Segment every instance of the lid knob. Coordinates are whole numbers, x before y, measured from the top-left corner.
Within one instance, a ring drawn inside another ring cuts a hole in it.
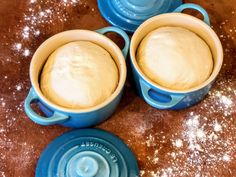
[[[78,167],[77,171],[76,171],[79,176],[82,177],[94,177],[97,173],[99,169],[98,163],[97,162],[94,158],[86,156],[87,157],[83,157],[78,160],[78,162],[77,167]]]

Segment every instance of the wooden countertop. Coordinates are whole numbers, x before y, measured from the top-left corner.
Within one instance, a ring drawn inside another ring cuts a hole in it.
[[[120,137],[133,151],[137,158],[142,177],[171,176],[199,176],[214,176],[218,177],[229,176],[236,176],[236,48],[236,5],[235,0],[199,0],[187,0],[184,2],[192,2],[197,3],[204,7],[209,13],[213,28],[221,39],[224,49],[224,64],[213,88],[206,99],[197,105],[188,109],[179,111],[163,111],[152,108],[136,95],[131,80],[130,70],[128,66],[129,76],[125,89],[125,93],[119,107],[112,117],[98,127],[112,132]],[[61,1],[53,0],[10,0],[0,2],[0,34],[1,38],[0,49],[0,177],[33,177],[38,159],[43,150],[50,142],[69,129],[58,126],[39,126],[28,119],[23,110],[23,102],[30,88],[29,73],[29,66],[32,55],[38,46],[45,40],[54,34],[65,30],[82,28],[93,30],[109,25],[101,16],[97,7],[96,0]],[[122,42],[116,35],[111,38],[120,45]],[[189,11],[187,13],[201,17],[197,12]]]

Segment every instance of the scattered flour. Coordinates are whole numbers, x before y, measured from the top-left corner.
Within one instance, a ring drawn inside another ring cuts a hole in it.
[[[222,126],[217,122],[215,122],[214,126],[214,130],[215,132],[219,132],[222,131]]]
[[[149,136],[147,138],[146,143],[147,147],[150,147],[155,141],[154,137],[152,136],[154,135],[149,134]]]
[[[236,113],[236,90],[235,86],[236,82],[230,79],[229,80],[219,81],[215,84],[217,89],[213,88],[206,99],[201,102],[197,112],[193,111],[186,111],[185,119],[181,123],[182,131],[164,135],[162,131],[153,133],[147,136],[146,143],[148,148],[156,148],[153,151],[153,155],[148,155],[148,162],[152,164],[153,170],[147,170],[141,173],[143,173],[145,177],[166,177],[173,177],[192,176],[196,177],[217,175],[216,173],[216,169],[220,169],[230,176],[235,176],[230,169],[231,164],[230,163],[236,160],[235,152],[236,146],[236,129],[235,120],[233,117]],[[169,149],[166,153],[166,147],[170,147],[166,144],[172,145],[172,149]]]
[[[5,107],[7,105],[5,104],[7,103],[3,102],[1,103],[2,107]]]
[[[223,159],[223,161],[229,162],[230,160],[230,156],[228,154],[224,154]]]
[[[13,49],[19,52],[21,50],[22,46],[22,44],[20,43],[15,43],[13,47]]]
[[[34,3],[38,1],[36,0],[30,0],[30,3]]]
[[[22,89],[22,84],[20,83],[16,85],[16,89],[17,91],[21,91]]]
[[[17,41],[13,44],[12,49],[17,52],[20,52],[21,56],[25,58],[32,56],[31,46],[25,46],[25,45],[30,43],[31,42],[36,38],[40,37],[40,35],[45,33],[45,27],[49,26],[53,26],[56,24],[60,25],[60,23],[62,24],[70,19],[70,15],[71,11],[70,8],[75,8],[79,5],[82,7],[86,8],[87,6],[86,1],[84,0],[61,0],[54,2],[56,1],[47,0],[43,1],[37,0],[29,0],[29,6],[25,13],[23,17],[23,20],[19,21],[22,23],[18,26],[19,28],[19,32],[16,37]],[[23,50],[22,52],[22,48],[26,48]],[[94,11],[94,9],[92,10],[90,11]]]
[[[174,143],[173,143],[175,147],[180,148],[183,146],[183,141],[180,139],[176,139]]]
[[[23,56],[28,57],[30,54],[30,50],[29,49],[25,49],[23,52]]]

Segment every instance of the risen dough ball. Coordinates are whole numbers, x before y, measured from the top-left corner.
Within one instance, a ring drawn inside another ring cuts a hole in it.
[[[195,87],[202,83],[209,78],[213,68],[213,60],[211,52],[207,44],[198,36],[194,33],[186,29],[178,27],[162,27],[153,31],[146,36],[141,43],[137,51],[137,56],[136,54],[137,61],[143,73],[152,80],[156,83],[167,88],[177,90],[183,90]]]
[[[91,42],[85,41],[78,41],[69,43],[59,48],[54,52],[50,56],[47,61],[43,69],[41,76],[41,89],[44,95],[50,100],[56,104],[64,107],[71,108],[88,108],[99,104],[106,100],[114,91],[116,89],[118,82],[118,71],[117,67],[110,54],[106,50],[99,46]]]

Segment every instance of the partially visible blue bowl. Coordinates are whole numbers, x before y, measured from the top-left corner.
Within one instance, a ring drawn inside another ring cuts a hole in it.
[[[207,94],[211,88],[221,68],[223,61],[223,52],[221,43],[215,32],[211,29],[210,24],[209,17],[206,11],[201,7],[197,5],[193,4],[183,4],[175,10],[175,13],[171,13],[163,14],[156,16],[146,21],[137,29],[132,38],[131,41],[130,51],[131,65],[136,86],[139,95],[150,105],[158,109],[183,109],[191,106],[197,103],[203,99]],[[185,28],[195,33],[199,36],[207,43],[211,50],[213,57],[214,63],[214,67],[211,75],[205,82],[201,84],[196,87],[186,90],[179,91],[163,87],[154,82],[147,77],[141,70],[138,65],[136,61],[136,52],[139,45],[142,40],[147,34],[156,29],[163,26],[176,26]],[[199,19],[189,15],[181,13],[180,12],[187,8],[191,9],[195,9],[202,13],[204,17],[204,22]]]
[[[38,48],[33,57],[30,66],[30,78],[32,86],[26,99],[24,105],[25,111],[29,118],[35,122],[42,125],[47,125],[60,124],[64,126],[80,128],[93,126],[98,124],[107,119],[114,112],[120,101],[122,94],[127,72],[125,60],[129,49],[129,38],[127,34],[120,29],[113,27],[108,27],[95,31],[97,32],[86,30],[73,30],[60,33],[55,35],[47,40]],[[110,53],[114,60],[116,64],[119,71],[119,82],[117,87],[113,94],[106,100],[102,103],[91,108],[81,109],[75,109],[65,108],[61,106],[55,104],[45,97],[41,91],[40,86],[39,80],[41,71],[49,55],[55,50],[61,46],[67,43],[74,41],[78,41],[80,40],[90,41],[99,45],[105,49]],[[123,37],[125,42],[125,46],[122,51],[119,48],[115,43],[104,35],[102,35],[108,32],[113,32],[117,33]],[[39,102],[40,108],[48,117],[41,116],[32,109],[31,104],[31,103],[35,102]]]
[[[160,14],[171,12],[175,9],[182,4],[182,0],[98,0],[98,6],[101,13],[106,20],[111,24],[124,30],[129,32],[133,32],[137,29],[139,25],[149,18],[154,16]]]

